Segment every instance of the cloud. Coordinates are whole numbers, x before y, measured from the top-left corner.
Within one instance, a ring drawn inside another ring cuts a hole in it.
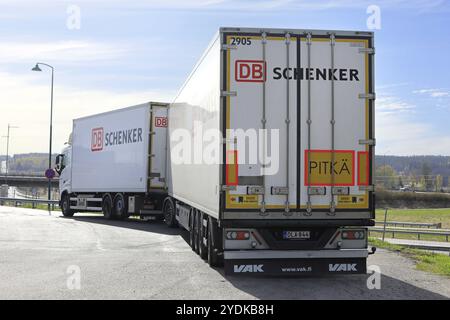
[[[20,127],[11,133],[11,153],[38,152],[45,152],[48,148],[48,142],[50,95],[49,85],[37,84],[33,75],[19,75],[0,71],[0,119],[0,136],[6,134],[7,123]],[[67,140],[72,124],[72,119],[88,115],[125,107],[150,101],[171,101],[175,92],[157,91],[128,91],[121,93],[113,91],[90,89],[80,89],[56,84],[54,99],[54,115],[53,124],[54,152],[59,151]],[[0,144],[0,154],[6,153],[5,139],[1,139]]]
[[[409,103],[394,95],[386,95],[376,99],[376,135],[377,143],[376,154],[383,154],[387,152],[392,155],[450,155],[450,135],[446,135],[438,132],[434,125],[419,118],[415,114],[417,106]]]
[[[18,42],[0,41],[0,60],[4,63],[21,63],[24,61],[46,61],[72,63],[87,61],[91,61],[96,62],[108,60],[117,59],[125,55],[131,50],[130,46],[113,45],[106,43],[87,41],[65,41],[43,42],[26,42],[24,41]]]
[[[415,106],[395,96],[386,95],[382,95],[376,99],[376,104],[377,112],[384,114],[390,114],[395,113],[395,114],[407,112],[414,112]]]
[[[421,90],[416,90],[412,92],[418,94],[426,95],[432,98],[439,98],[450,97],[450,90],[438,89],[419,89]]]

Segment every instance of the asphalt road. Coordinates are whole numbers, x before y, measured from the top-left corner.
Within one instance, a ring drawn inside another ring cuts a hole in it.
[[[395,253],[381,250],[369,258],[369,265],[378,265],[381,271],[381,288],[369,290],[366,283],[369,275],[348,275],[307,278],[293,278],[237,276],[225,277],[221,269],[213,269],[192,252],[187,243],[187,234],[178,229],[170,229],[158,222],[124,221],[108,221],[99,216],[80,214],[72,218],[65,218],[54,212],[50,217],[47,211],[7,207],[0,207],[0,299],[446,299],[450,298],[450,279],[417,271],[412,261]]]

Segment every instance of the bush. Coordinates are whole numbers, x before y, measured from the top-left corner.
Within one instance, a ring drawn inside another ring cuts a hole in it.
[[[443,193],[428,193],[406,192],[392,192],[384,190],[377,190],[375,194],[376,196],[376,208],[405,208],[409,209],[432,208],[450,208],[450,195]]]

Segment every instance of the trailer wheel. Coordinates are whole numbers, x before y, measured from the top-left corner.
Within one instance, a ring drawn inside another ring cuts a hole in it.
[[[71,217],[73,216],[75,212],[73,212],[75,211],[70,209],[70,195],[66,193],[65,193],[61,201],[61,210],[63,214],[64,217]]]
[[[195,233],[194,229],[195,213],[195,209],[191,209],[190,215],[189,218],[189,244],[192,250],[195,251]]]
[[[121,193],[117,193],[114,198],[113,204],[114,206],[114,217],[120,219],[127,219],[129,216],[128,210],[128,206],[125,198],[123,194]]]
[[[163,212],[164,220],[167,226],[173,228],[177,226],[176,215],[175,210],[175,206],[173,202],[170,198],[167,198],[164,203],[163,208]]]
[[[199,214],[198,210],[194,209],[193,210],[193,246],[192,248],[194,252],[199,253],[199,240],[198,242],[199,234],[199,225],[198,220]]]
[[[113,214],[113,204],[112,199],[110,194],[106,194],[103,198],[102,203],[102,208],[103,214],[105,218],[110,220],[113,219],[114,215]]]
[[[223,260],[221,255],[219,255],[220,245],[219,229],[215,220],[211,217],[209,217],[208,222],[208,264],[212,267],[219,267],[223,266]]]
[[[206,215],[203,212],[199,212],[199,220],[198,218],[199,226],[198,246],[199,248],[199,256],[206,261],[208,253],[207,250],[207,245],[204,244],[204,239],[208,240],[207,239],[207,227],[205,227],[204,223],[204,219]]]

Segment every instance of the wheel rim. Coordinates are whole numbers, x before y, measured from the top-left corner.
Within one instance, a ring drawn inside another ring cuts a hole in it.
[[[124,202],[122,197],[119,197],[116,201],[116,213],[119,215],[121,215],[124,208]]]

